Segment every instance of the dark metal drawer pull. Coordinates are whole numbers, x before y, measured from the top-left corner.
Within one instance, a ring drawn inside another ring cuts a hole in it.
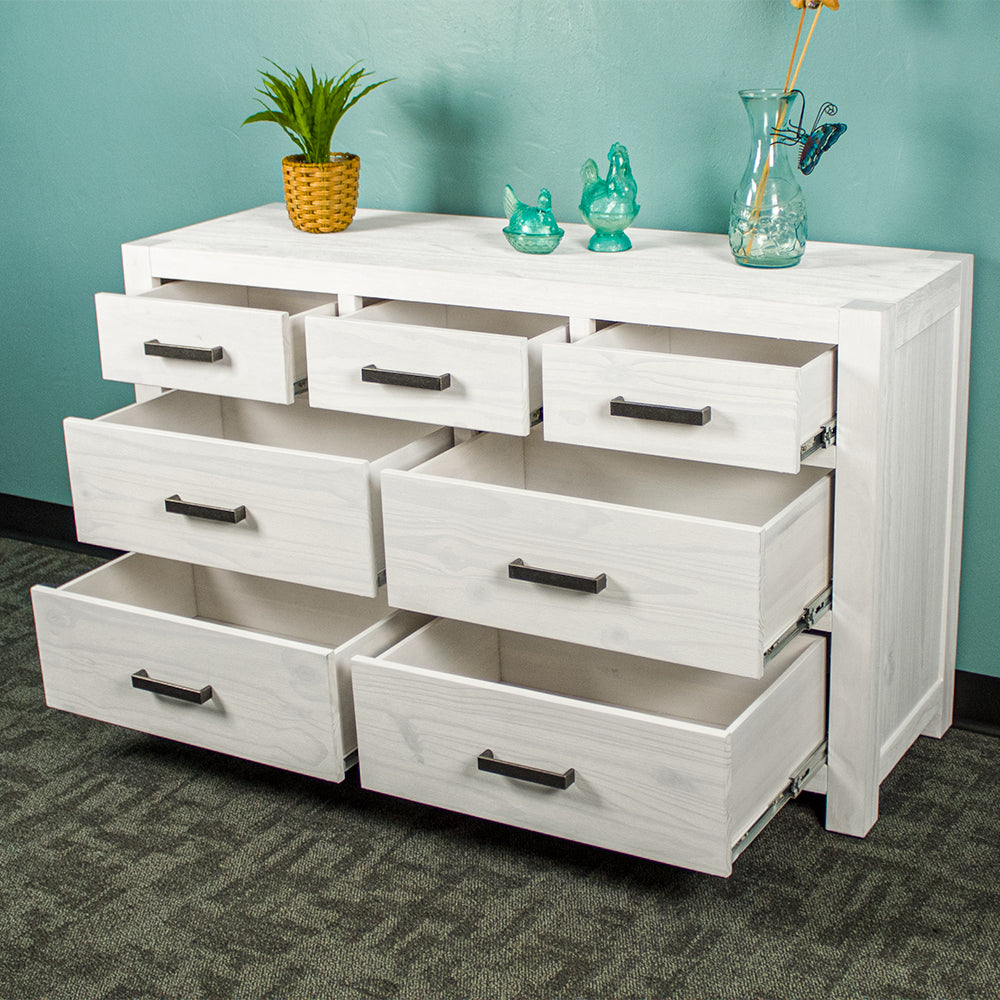
[[[221,361],[223,357],[223,346],[197,347],[162,343],[155,339],[144,342],[144,355],[191,361],[209,363]]]
[[[213,697],[213,690],[210,684],[199,689],[184,686],[169,682],[151,678],[145,669],[140,669],[131,675],[132,687],[177,699],[202,705]]]
[[[451,375],[447,372],[438,376],[381,369],[377,368],[373,363],[361,368],[361,377],[363,382],[400,386],[439,391],[447,389],[451,386]]]
[[[664,405],[630,401],[625,400],[621,395],[610,400],[610,415],[701,426],[711,422],[711,407],[693,408],[673,407]]]
[[[527,566],[519,557],[508,564],[508,575],[510,579],[536,583],[586,593],[597,594],[606,588],[607,582],[606,574],[601,573],[593,577],[581,576]]]
[[[538,768],[497,759],[489,748],[477,755],[478,770],[559,789],[566,789],[575,781],[575,771],[572,767],[562,773],[549,771]]]
[[[238,523],[246,519],[247,511],[245,505],[240,505],[233,508],[224,508],[201,504],[185,502],[176,494],[165,499],[164,504],[167,512],[227,523]]]

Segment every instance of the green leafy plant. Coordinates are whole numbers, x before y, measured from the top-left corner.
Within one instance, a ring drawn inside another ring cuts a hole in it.
[[[328,162],[331,152],[332,136],[343,115],[363,97],[392,78],[368,85],[355,94],[356,88],[364,77],[371,75],[356,63],[336,79],[319,78],[311,66],[311,84],[298,68],[293,74],[268,59],[281,76],[261,70],[264,87],[256,90],[273,104],[273,109],[263,100],[258,100],[266,109],[248,117],[242,124],[254,122],[272,122],[279,125],[302,151],[307,163]]]

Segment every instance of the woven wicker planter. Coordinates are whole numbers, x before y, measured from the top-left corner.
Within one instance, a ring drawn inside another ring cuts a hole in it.
[[[308,163],[301,154],[284,157],[282,161],[286,207],[293,225],[300,230],[313,233],[327,233],[343,231],[352,223],[357,203],[360,160],[357,155],[346,153],[332,153],[330,161],[325,163]]]

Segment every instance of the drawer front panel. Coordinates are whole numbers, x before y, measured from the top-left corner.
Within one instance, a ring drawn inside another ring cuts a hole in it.
[[[385,473],[382,483],[389,601],[397,607],[752,677],[762,676],[764,652],[829,582],[830,481],[827,477],[808,489],[771,546],[772,531],[519,490],[447,480],[417,473]]]
[[[789,777],[823,739],[824,643],[810,642],[791,668],[730,728],[708,726],[458,675],[456,664],[447,664],[442,672],[386,661],[390,658],[354,658],[354,680],[362,783],[367,788],[659,861],[722,875],[730,873],[733,845],[788,783]]]
[[[294,399],[296,381],[305,378],[304,313],[292,313],[272,308],[252,308],[246,305],[248,291],[234,286],[212,286],[189,282],[174,282],[148,293],[134,296],[99,293],[95,297],[103,377],[107,379],[190,390],[288,404]],[[194,301],[162,295],[182,296],[187,288],[191,295],[232,301]],[[320,314],[332,314],[337,308],[332,300],[312,310]],[[319,301],[320,296],[297,297]]]
[[[585,341],[570,345],[547,345],[544,350],[545,435],[548,440],[790,473],[798,472],[802,444],[811,439],[834,414],[834,354],[832,348],[802,367],[745,363],[723,358],[704,358],[641,351],[587,347]]]
[[[540,349],[543,340],[566,340],[564,327],[531,338],[347,318],[311,318],[306,325],[311,405],[321,407],[519,435],[528,434],[532,412],[541,406]]]
[[[335,687],[331,686],[332,651],[269,636],[37,587],[32,592],[47,705],[51,707],[332,781],[343,777]],[[202,705],[134,687],[131,676],[142,669],[152,679],[197,690],[210,686],[211,696]]]
[[[331,457],[69,418],[64,425],[78,536],[98,544],[364,595],[374,595],[382,561],[380,539],[374,527],[369,470],[365,461]],[[224,520],[167,511],[167,502],[172,496],[194,506],[244,514],[241,518]]]

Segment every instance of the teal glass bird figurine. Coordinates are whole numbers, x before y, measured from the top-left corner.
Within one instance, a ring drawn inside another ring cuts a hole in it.
[[[503,232],[509,243],[514,249],[522,253],[545,254],[552,252],[556,248],[565,231],[558,226],[551,208],[551,195],[548,189],[542,188],[539,195],[537,206],[530,206],[519,201],[511,185],[507,185],[504,190],[504,212],[509,221]]]
[[[596,162],[589,158],[581,169],[583,188],[580,209],[585,219],[596,232],[588,244],[588,249],[600,252],[616,252],[630,249],[632,245],[628,236],[623,232],[634,220],[638,213],[637,186],[631,171],[628,152],[625,146],[616,142],[609,151],[608,158],[610,163],[606,179],[601,180]]]

